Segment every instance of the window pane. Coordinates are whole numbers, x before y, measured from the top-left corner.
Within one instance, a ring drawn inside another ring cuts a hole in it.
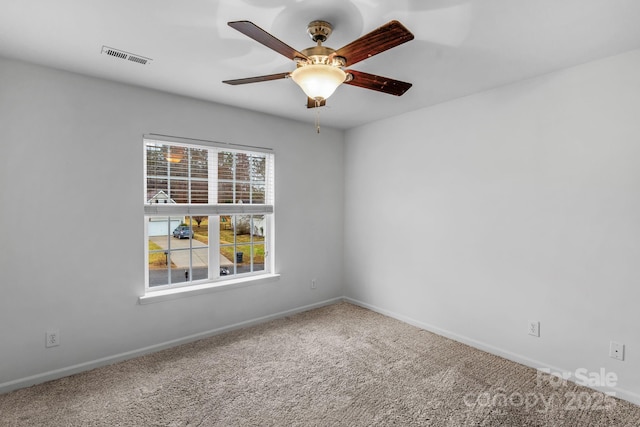
[[[232,275],[236,274],[236,266],[238,257],[242,255],[236,253],[235,219],[235,216],[221,216],[220,219],[220,272],[221,276]]]
[[[253,215],[252,218],[253,241],[257,243],[264,242],[265,235],[266,231],[265,215]]]
[[[194,239],[204,244],[204,245],[208,245],[208,239],[209,231],[208,227],[209,221],[207,216],[192,216],[192,228],[194,235]]]
[[[147,178],[147,203],[173,203],[170,199],[168,193],[168,180],[164,179],[154,178]]]
[[[218,156],[219,163],[218,176],[218,203],[265,203],[266,185],[266,155],[260,154],[249,154],[241,153],[221,152]]]
[[[251,193],[252,203],[259,204],[264,204],[266,200],[265,193],[266,195],[266,188],[264,184],[252,184],[251,187]]]
[[[177,235],[178,239],[171,246],[182,249],[182,253],[178,253],[176,258],[172,258],[175,264],[186,272],[185,276],[189,281],[200,280],[208,278],[208,267],[209,263],[208,248],[208,217],[204,216],[189,216],[184,218],[184,222],[187,233],[183,235]]]
[[[251,203],[250,188],[252,187],[247,183],[237,183],[235,187],[236,191],[235,192],[235,203],[242,203],[247,204]]]
[[[262,244],[254,244],[253,247],[253,271],[263,271],[265,268],[265,246]]]
[[[198,203],[202,204],[211,203],[208,199],[208,162],[209,150],[189,147],[175,146],[167,144],[147,143],[147,203]],[[161,190],[164,194],[164,198],[157,196]]]
[[[170,156],[169,165],[169,175],[173,177],[187,177],[189,172],[189,159],[187,153],[187,149],[182,147],[169,147]]]
[[[191,148],[190,151],[191,173],[191,177],[195,178],[206,179],[208,178],[208,150],[202,149]]]
[[[168,249],[170,229],[180,224],[180,219],[165,217],[152,217],[147,221],[148,247],[148,264],[149,286],[166,285],[168,282]]]
[[[167,176],[167,162],[165,157],[166,155],[166,147],[160,144],[155,144],[151,143],[146,145],[147,165],[147,176]]]
[[[163,269],[158,268],[150,269],[149,272],[149,287],[162,286],[168,284],[168,267],[161,268]]]
[[[193,249],[193,256],[192,260],[193,264],[192,269],[191,280],[202,280],[208,278],[208,248],[204,247],[199,247]],[[196,246],[195,243],[198,241],[194,241],[194,247]]]
[[[251,246],[249,245],[242,244],[236,246],[236,268],[237,274],[246,273],[251,272]]]
[[[189,203],[188,184],[187,180],[181,179],[171,179],[169,183],[169,187],[168,192],[170,197],[174,203],[178,203],[183,204]]]
[[[151,217],[147,222],[147,233],[150,241],[152,241],[163,249],[167,247],[170,233],[172,229],[178,226],[182,220],[178,217]]]
[[[186,267],[182,266],[177,266],[172,261],[171,276],[171,284],[177,284],[187,282],[189,281],[189,272],[188,261]],[[171,260],[174,260],[176,255],[180,259],[185,255],[179,253],[173,252],[170,253],[175,257]],[[188,259],[188,251],[186,255]]]
[[[220,245],[221,267],[221,275],[229,275],[247,273],[265,270],[265,239],[266,227],[264,215],[238,215],[234,216],[220,216]]]
[[[234,261],[232,261],[233,255],[233,247],[225,246],[221,246],[220,249],[220,273],[219,271],[221,277],[234,274]]]
[[[231,216],[220,216],[220,222],[221,238],[221,242],[223,242],[222,233],[222,231],[228,232],[233,229],[232,218]]]
[[[242,242],[246,242],[250,240],[251,224],[251,215],[235,215],[235,232],[238,241]]]
[[[230,272],[226,274],[233,274],[234,259],[235,238],[234,231],[233,216],[221,216],[220,219],[220,261],[221,267],[223,266],[230,267]]]
[[[233,182],[222,182],[222,181],[218,183],[218,203],[234,203],[234,199]]]
[[[245,154],[241,153],[236,153],[235,158],[235,179],[239,181],[249,181],[250,173],[250,165],[249,156]]]
[[[252,155],[250,159],[251,165],[251,181],[265,181],[266,175],[266,156],[262,155],[258,156],[259,155]]]
[[[164,159],[168,162],[168,166],[170,169],[172,164],[180,163],[186,159],[186,149],[183,147],[176,146],[164,144],[163,147]]]
[[[223,179],[232,180],[234,176],[233,170],[234,166],[234,157],[233,153],[227,152],[218,152],[218,178]]]
[[[191,203],[197,203],[204,204],[208,203],[208,183],[205,181],[192,181],[190,190],[191,194]]]
[[[187,281],[208,279],[208,217],[188,217],[152,217],[148,220],[147,231],[149,237],[148,246],[149,266],[148,264],[149,286],[155,286],[188,282]]]
[[[189,248],[189,237],[177,238],[171,241],[171,246],[172,250],[169,251],[169,257],[171,264],[171,284],[185,282],[190,280],[190,264],[192,256],[192,252]]]

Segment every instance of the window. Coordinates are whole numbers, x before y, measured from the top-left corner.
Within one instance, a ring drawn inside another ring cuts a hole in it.
[[[272,271],[273,187],[273,155],[269,150],[255,149],[248,150],[235,146],[162,137],[154,135],[144,137],[145,154],[144,177],[145,256],[147,289],[159,290],[267,274]]]

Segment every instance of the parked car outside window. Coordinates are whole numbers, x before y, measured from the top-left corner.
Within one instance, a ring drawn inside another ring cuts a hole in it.
[[[193,238],[193,233],[189,228],[189,226],[181,225],[176,228],[173,232],[173,237],[181,239],[184,238]]]

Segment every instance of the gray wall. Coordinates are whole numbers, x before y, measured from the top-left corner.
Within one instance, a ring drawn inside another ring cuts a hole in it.
[[[489,91],[350,130],[346,133],[345,188],[345,280],[347,297],[396,317],[536,367],[549,367],[573,373],[580,367],[596,373],[602,368],[618,374],[617,394],[640,404],[640,267],[640,51],[633,52]],[[608,358],[610,340],[626,343],[626,362]],[[541,338],[527,336],[527,321],[541,321]]]
[[[321,303],[343,295],[342,277],[343,193],[343,132],[323,127],[321,135],[316,135],[311,115],[309,123],[300,123],[8,60],[0,58],[0,222],[2,226],[0,250],[1,297],[0,302],[0,391],[82,369],[236,324]],[[276,156],[276,271],[282,275],[279,281],[141,306],[136,301],[144,290],[143,150],[142,135],[149,132],[274,148]],[[48,328],[60,329],[61,346],[45,350],[44,335]],[[310,279],[317,278],[317,289],[310,290]]]
[[[640,175],[637,165],[640,152],[640,51],[633,52],[505,87],[343,132],[324,128],[318,137],[310,125],[0,59],[0,222],[3,226],[0,248],[1,295],[0,304],[0,391],[95,365],[255,319],[319,304],[343,295],[382,312],[532,366],[572,372],[580,368],[618,373],[617,394],[640,404],[640,318],[637,261],[640,257]],[[272,147],[276,150],[276,271],[283,275],[277,282],[141,306],[136,301],[143,291],[142,134],[150,132]],[[619,362],[607,357],[610,340],[626,343],[626,361]],[[44,331],[52,326],[60,329],[62,346],[45,350]],[[541,338],[526,335],[527,320],[541,321]],[[318,290],[309,290],[310,278],[318,277]],[[66,233],[64,223],[83,233]],[[108,222],[109,228],[92,228]]]

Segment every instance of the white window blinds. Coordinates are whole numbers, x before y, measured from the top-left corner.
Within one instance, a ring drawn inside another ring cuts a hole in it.
[[[146,180],[144,212],[147,215],[172,215],[179,214],[202,215],[259,214],[273,214],[274,192],[273,194],[273,154],[266,150],[260,151],[247,150],[226,144],[211,143],[207,146],[190,144],[180,141],[169,141],[165,138],[156,138],[146,137],[145,142],[145,160]]]

